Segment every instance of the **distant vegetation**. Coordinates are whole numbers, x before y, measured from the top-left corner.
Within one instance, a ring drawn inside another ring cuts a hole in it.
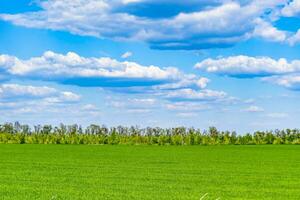
[[[39,125],[32,128],[28,125],[22,125],[17,122],[15,124],[7,123],[0,126],[0,143],[25,144],[109,144],[113,145],[120,144],[128,144],[132,145],[136,144],[159,145],[221,145],[225,144],[238,145],[280,144],[300,144],[300,130],[296,129],[292,129],[269,131],[258,131],[251,134],[237,134],[236,132],[222,131],[218,131],[215,127],[211,127],[206,131],[201,131],[198,129],[181,127],[173,128],[151,128],[125,127],[121,126],[109,128],[105,126],[91,125],[84,129],[78,125],[62,125],[55,127],[48,125]]]

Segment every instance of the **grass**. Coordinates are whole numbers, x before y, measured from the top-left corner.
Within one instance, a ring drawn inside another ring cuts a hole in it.
[[[198,200],[207,193],[204,199],[300,199],[300,146],[279,145],[258,146],[121,146],[55,145],[0,145],[0,199],[20,199],[24,200],[41,199],[136,199],[193,199]]]

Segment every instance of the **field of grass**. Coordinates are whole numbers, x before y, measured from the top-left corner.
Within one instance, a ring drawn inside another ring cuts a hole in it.
[[[193,199],[198,200],[206,194],[205,199],[300,199],[300,146],[281,145],[243,146],[124,146],[55,145],[0,145],[0,199],[31,199],[73,199],[159,199]]]

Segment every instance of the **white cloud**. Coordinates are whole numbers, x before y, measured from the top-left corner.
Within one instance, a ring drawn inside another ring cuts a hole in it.
[[[253,35],[257,37],[260,37],[267,40],[272,41],[279,42],[283,42],[287,40],[288,36],[287,32],[279,30],[272,25],[271,23],[264,21],[261,19],[257,19],[256,22],[257,24],[254,31]]]
[[[108,85],[110,81],[114,79],[130,82],[130,79],[140,79],[144,80],[144,83],[151,81],[155,82],[156,81],[174,82],[181,81],[181,79],[185,79],[191,75],[185,75],[176,68],[172,67],[162,68],[152,65],[148,66],[144,66],[134,62],[122,62],[106,57],[97,58],[91,57],[88,58],[79,56],[76,53],[70,52],[65,55],[59,54],[50,51],[46,51],[41,57],[34,57],[27,60],[22,60],[14,56],[0,55],[0,68],[4,69],[5,73],[12,76],[23,77],[54,81],[59,81],[70,80],[80,82],[80,78],[90,79],[94,78],[98,79],[98,82],[94,81],[90,83],[100,84],[98,85],[105,84],[113,88],[114,84]],[[105,80],[101,79],[105,78]]]
[[[78,95],[74,93],[67,91],[59,91],[54,88],[43,86],[19,85],[21,84],[3,84],[1,85],[0,86],[0,97],[2,101],[5,101],[9,99],[15,100],[18,98],[26,98],[30,100],[31,99],[38,98],[43,99],[47,102],[57,103],[60,102],[75,102],[79,101],[81,97]]]
[[[207,87],[207,85],[210,81],[210,80],[204,77],[203,77],[199,79],[196,84],[197,84],[198,87],[202,89]]]
[[[195,68],[209,72],[224,75],[240,77],[268,76],[272,75],[281,74],[286,74],[291,73],[300,72],[300,60],[294,60],[290,62],[283,58],[277,60],[267,57],[252,57],[240,55],[241,56],[234,56],[225,58],[215,59],[207,59],[200,62],[195,65]]]
[[[78,101],[80,98],[80,96],[71,92],[62,92],[61,94],[61,98],[65,101]]]
[[[26,60],[23,60],[13,56],[5,55],[0,55],[0,69],[2,69],[7,78],[23,78],[48,81],[52,81],[64,84],[83,86],[90,87],[123,88],[146,87],[150,90],[171,90],[189,88],[197,88],[204,89],[210,81],[209,79],[203,77],[199,77],[193,74],[186,74],[174,67],[169,67],[163,68],[151,65],[149,66],[144,66],[138,63],[125,61],[123,62],[107,57],[93,58],[95,57],[82,57],[75,53],[70,52],[65,55],[47,51],[42,56],[30,58]]]
[[[260,112],[263,112],[265,110],[263,108],[256,106],[251,106],[247,108],[242,111],[254,113]]]
[[[164,49],[195,49],[230,46],[248,37],[253,31],[256,25],[255,20],[263,16],[267,16],[265,11],[275,9],[286,1],[282,0],[270,1],[263,1],[259,0],[247,1],[242,3],[238,1],[216,1],[210,1],[211,5],[196,12],[187,13],[181,12],[174,17],[159,19],[153,19],[150,17],[141,17],[125,12],[117,12],[119,7],[132,3],[142,3],[144,0],[116,0],[112,1],[100,0],[78,0],[74,1],[66,0],[49,0],[38,3],[43,10],[16,14],[1,14],[0,18],[18,25],[34,28],[42,28],[54,30],[61,30],[68,31],[74,34],[92,36],[104,38],[111,38],[117,40],[136,40],[148,42],[153,48]],[[193,1],[199,5],[205,3],[202,1]],[[172,1],[165,1],[164,3],[172,3]]]
[[[225,99],[227,96],[228,95],[224,92],[222,91],[206,90],[208,89],[202,90],[184,89],[178,89],[178,90],[166,92],[166,98],[172,99],[196,101],[212,101]]]
[[[292,45],[292,46],[297,44],[300,43],[300,28],[295,34],[288,38],[288,40],[287,40],[290,45]]]
[[[300,16],[300,0],[293,0],[285,6],[281,11],[282,15],[287,17]]]
[[[134,53],[127,51],[129,52],[124,52],[126,53],[122,54],[121,58],[126,59],[132,56],[133,54]]]
[[[49,97],[44,100],[48,103],[60,103],[73,102],[77,102],[79,101],[81,97],[78,95],[71,92],[61,92],[60,94],[54,97]]]
[[[210,81],[209,79],[204,77],[198,78],[197,76],[193,75],[187,75],[177,82],[173,83],[162,84],[157,86],[152,87],[155,89],[164,90],[181,89],[193,87],[196,87],[202,89],[206,88],[208,84]]]
[[[148,113],[154,110],[163,110],[163,109],[177,113],[189,113],[197,111],[203,111],[211,109],[217,106],[221,106],[226,104],[233,99],[224,92],[220,91],[216,91],[204,89],[193,90],[191,89],[173,89],[171,90],[155,90],[150,94],[143,94],[143,98],[109,98],[107,105],[111,106],[115,108],[119,111],[121,110],[126,112],[135,113]],[[155,98],[151,97],[155,96]]]
[[[300,75],[287,75],[285,76],[276,76],[264,78],[263,81],[269,82],[281,86],[285,87],[289,89],[298,90],[300,89]]]
[[[0,85],[0,97],[2,98],[6,98],[27,96],[32,97],[46,97],[57,93],[57,90],[53,88],[48,87],[28,86],[16,84],[4,84]]]
[[[47,123],[49,119],[53,120],[53,123],[57,123],[58,120],[66,121],[68,116],[69,117],[75,118],[81,114],[88,114],[80,110],[80,97],[79,95],[69,91],[61,91],[57,89],[46,86],[26,85],[18,84],[8,83],[0,85],[0,109],[2,120],[9,121],[21,120],[22,121],[24,120],[31,123],[38,123],[42,120]]]
[[[31,75],[29,76],[48,77],[54,78],[57,77],[107,77],[139,78],[162,79],[174,79],[180,77],[180,72],[175,68],[171,68],[162,69],[156,66],[143,66],[133,62],[121,62],[107,57],[95,58],[91,57],[89,58],[81,57],[75,53],[70,52],[65,55],[59,54],[50,51],[46,51],[41,57],[34,57],[27,60],[22,60],[12,56],[2,55],[1,58],[0,66],[6,69],[9,74],[22,76]]]
[[[267,57],[252,57],[240,55],[241,56],[233,56],[225,58],[213,59],[206,59],[196,64],[195,68],[211,73],[213,73],[221,75],[225,75],[233,77],[243,78],[264,77],[260,80],[282,86],[289,89],[296,90],[300,90],[300,60],[293,60],[289,61],[284,58],[281,58],[277,60]]]

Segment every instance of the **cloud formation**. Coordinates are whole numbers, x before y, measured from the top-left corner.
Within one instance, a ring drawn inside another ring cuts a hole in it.
[[[98,117],[101,113],[99,108],[92,104],[83,104],[81,95],[70,91],[60,90],[52,87],[22,84],[16,83],[6,83],[0,85],[0,102],[1,120],[7,121],[12,120],[12,121],[19,120],[27,120],[37,124],[41,120],[48,123],[50,119],[51,123],[56,123],[62,120],[67,121],[75,118]]]
[[[294,75],[276,76],[263,78],[264,81],[272,83],[277,85],[282,86],[288,89],[295,90],[300,90],[300,75],[294,74]]]
[[[165,101],[175,102],[186,101],[199,101],[206,102],[225,101],[231,98],[225,92],[206,89],[210,79],[203,77],[199,77],[194,74],[185,74],[176,68],[172,67],[163,68],[155,66],[144,66],[134,62],[123,61],[123,62],[107,57],[96,58],[92,57],[84,57],[72,52],[65,54],[58,54],[47,50],[42,56],[30,58],[25,60],[9,55],[0,55],[0,65],[1,73],[12,79],[23,79],[55,82],[61,84],[68,84],[77,86],[92,87],[98,87],[116,93],[151,95]],[[34,96],[45,96],[45,101],[49,103],[59,103],[65,101],[70,101],[79,100],[80,97],[70,92],[57,92],[54,88],[12,85],[5,85],[2,90],[9,91],[18,95],[25,93]],[[131,105],[144,104],[154,104],[151,98],[144,98],[141,103],[141,99],[131,100]],[[49,95],[51,91],[54,95]]]
[[[174,100],[183,101],[213,101],[220,100],[224,99],[228,97],[226,93],[222,91],[217,91],[205,89],[206,90],[198,90],[200,91],[189,89],[181,89],[179,90],[171,91],[166,94],[166,98]]]
[[[43,118],[47,120],[48,118],[57,119],[58,116],[65,116],[79,110],[87,114],[87,111],[82,110],[79,105],[81,100],[81,96],[72,92],[68,91],[61,91],[51,87],[45,86],[41,86],[27,85],[12,83],[0,84],[0,108],[2,120],[16,120],[21,119],[27,120],[32,117],[36,119],[41,119]],[[72,108],[73,106],[77,107],[76,109]],[[55,114],[53,117],[53,112]]]
[[[151,48],[160,49],[194,49],[223,48],[232,46],[238,42],[252,37],[261,36],[270,40],[281,41],[285,39],[285,34],[281,31],[274,29],[271,24],[272,20],[271,17],[273,13],[277,13],[280,6],[288,5],[281,12],[286,14],[295,13],[293,4],[287,5],[288,0],[268,0],[264,1],[258,0],[242,1],[234,0],[230,1],[226,0],[217,0],[209,1],[205,0],[184,2],[164,0],[165,1],[147,0],[115,0],[111,1],[103,0],[78,0],[74,1],[66,0],[50,0],[46,1],[41,1],[37,4],[42,8],[38,11],[15,14],[0,14],[1,19],[24,27],[67,31],[73,34],[118,40],[124,40],[143,41],[149,44]],[[166,13],[161,16],[158,13]],[[264,20],[265,22],[257,23]]]
[[[268,76],[276,75],[280,75],[293,73],[300,72],[300,60],[294,60],[290,62],[283,58],[277,60],[267,57],[252,57],[241,55],[239,56],[233,56],[225,58],[213,59],[209,58],[202,61],[196,64],[195,68],[211,73],[219,74],[220,75],[224,75],[243,78]]]
[[[265,21],[261,19],[257,19],[256,22],[256,26],[253,33],[253,36],[262,38],[269,41],[280,42],[289,42],[290,39],[291,41],[291,37],[290,37],[288,32],[280,30],[279,30],[275,27],[269,22]]]
[[[6,101],[12,99],[16,99],[20,98],[25,99],[33,99],[38,98],[43,99],[50,102],[51,101],[55,100],[55,102],[76,102],[80,100],[80,96],[72,92],[66,91],[58,91],[57,89],[49,87],[43,86],[19,85],[21,84],[4,84],[0,85],[0,101]]]
[[[65,55],[47,51],[40,57],[35,57],[25,60],[20,59],[14,56],[4,55],[0,55],[0,68],[3,74],[9,76],[48,81],[53,81],[65,84],[69,84],[90,87],[94,86],[103,87],[120,87],[143,86],[160,85],[166,83],[187,82],[196,79],[196,76],[182,73],[176,68],[172,67],[162,68],[152,65],[148,66],[144,66],[134,62],[129,62],[127,61],[121,62],[111,58],[107,57],[96,58],[92,57],[82,57],[75,53],[70,52]],[[207,81],[198,78],[196,84],[201,87],[205,86]]]
[[[298,0],[293,0],[291,1],[283,8],[281,12],[283,16],[287,17],[300,16],[300,1]]]
[[[195,68],[206,72],[221,75],[238,78],[252,78],[261,77],[261,81],[267,82],[284,87],[288,89],[295,90],[300,90],[300,60],[294,60],[288,61],[287,59],[283,58],[276,60],[269,57],[252,57],[241,55],[239,56],[233,56],[224,58],[212,59],[211,58],[203,60],[195,65]]]
[[[16,84],[3,84],[1,85],[0,86],[0,95],[1,99],[15,97],[36,97],[40,98],[47,97],[52,95],[57,94],[58,91],[56,89],[44,86],[43,87],[35,86],[28,86]]]

